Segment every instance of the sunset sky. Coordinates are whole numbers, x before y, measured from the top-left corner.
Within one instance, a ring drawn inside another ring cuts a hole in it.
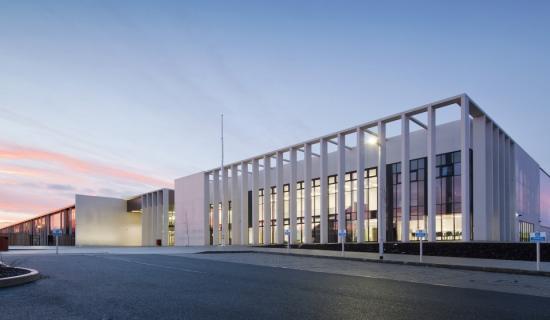
[[[73,203],[75,193],[125,197],[162,187],[172,187],[173,179],[219,165],[219,113],[226,114],[226,160],[237,160],[450,96],[466,92],[529,153],[549,172],[550,66],[550,2],[468,1],[444,4],[437,1],[383,1],[0,1],[0,224],[10,223]]]

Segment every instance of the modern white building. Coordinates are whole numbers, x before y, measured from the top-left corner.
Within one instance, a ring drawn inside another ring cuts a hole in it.
[[[10,245],[55,245],[53,230],[60,229],[64,232],[60,239],[60,245],[92,246],[139,246],[174,245],[175,240],[174,219],[174,190],[166,189],[159,189],[127,199],[82,195],[75,195],[75,205],[56,210],[22,222],[0,229],[0,235],[8,236]]]
[[[529,231],[550,231],[550,177],[527,153],[465,93],[279,149],[175,180],[176,245],[263,244],[280,244],[286,242],[288,231],[291,243],[339,243],[338,230],[347,230],[345,242],[414,241],[413,231],[426,229],[428,241],[526,241]],[[437,116],[445,108],[459,109],[460,118],[446,123],[436,122]],[[401,129],[398,135],[391,135],[387,129],[397,125]]]

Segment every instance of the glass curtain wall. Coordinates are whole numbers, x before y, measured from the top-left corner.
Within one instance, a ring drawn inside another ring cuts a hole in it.
[[[277,188],[274,186],[270,188],[270,206],[271,210],[270,215],[270,243],[274,243],[275,241],[276,225],[276,218],[275,220],[277,209]]]
[[[377,220],[378,204],[378,193],[377,168],[370,168],[365,170],[364,185],[364,191],[365,213],[364,215],[365,219],[364,223],[365,235],[365,241],[371,241],[376,242],[378,239],[378,224]]]
[[[357,240],[357,187],[357,172],[350,172],[345,175],[345,210],[346,232],[347,230],[346,238],[346,242],[356,242]]]
[[[312,235],[311,235],[314,243],[320,243],[320,185],[320,179],[318,178],[312,180],[312,186],[311,190],[312,194],[311,197],[312,205],[311,203],[312,211],[312,225],[311,229]]]
[[[333,243],[338,242],[338,183],[337,176],[329,176],[328,179],[328,241],[329,243]]]
[[[427,198],[427,186],[426,182],[427,178],[427,173],[426,168],[427,158],[421,158],[419,159],[410,160],[410,222],[409,226],[410,238],[412,240],[419,240],[414,235],[415,230],[427,230],[427,212],[426,208]]]
[[[436,180],[436,240],[458,240],[462,239],[462,223],[461,194],[461,151],[456,151],[448,153],[437,155],[436,160],[436,171],[437,175]]]
[[[386,237],[387,241],[400,241],[401,239],[402,220],[401,201],[401,163],[387,164],[387,214]]]
[[[283,184],[283,211],[284,231],[289,230],[290,226],[290,215],[289,217],[290,211],[290,186],[289,184],[285,184],[284,186]],[[283,235],[283,239],[284,243],[288,243],[288,238],[284,233]]]
[[[264,213],[264,209],[263,211],[264,205],[264,189],[259,189],[258,194],[258,215],[259,219],[258,228],[259,244],[263,244],[264,243],[263,239],[264,239],[263,235],[264,231],[264,219],[263,221]]]
[[[296,240],[300,243],[305,243],[304,226],[304,205],[305,207],[304,200],[305,202],[304,195],[304,182],[297,182],[296,190],[297,208],[297,229]]]

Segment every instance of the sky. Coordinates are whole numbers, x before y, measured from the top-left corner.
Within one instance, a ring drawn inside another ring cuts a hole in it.
[[[547,96],[550,89],[550,3],[546,1],[46,1],[0,1],[0,224],[12,223],[71,204],[75,193],[119,197],[128,197],[157,188],[173,186],[173,179],[220,165],[219,114],[225,114],[225,161],[235,161],[454,95],[467,93],[519,144],[546,170],[550,171],[549,131],[550,107]]]

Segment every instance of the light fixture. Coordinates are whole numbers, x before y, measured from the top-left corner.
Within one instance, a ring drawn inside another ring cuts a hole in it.
[[[378,143],[378,138],[374,136],[371,136],[367,141],[368,144],[373,145],[377,145]]]

